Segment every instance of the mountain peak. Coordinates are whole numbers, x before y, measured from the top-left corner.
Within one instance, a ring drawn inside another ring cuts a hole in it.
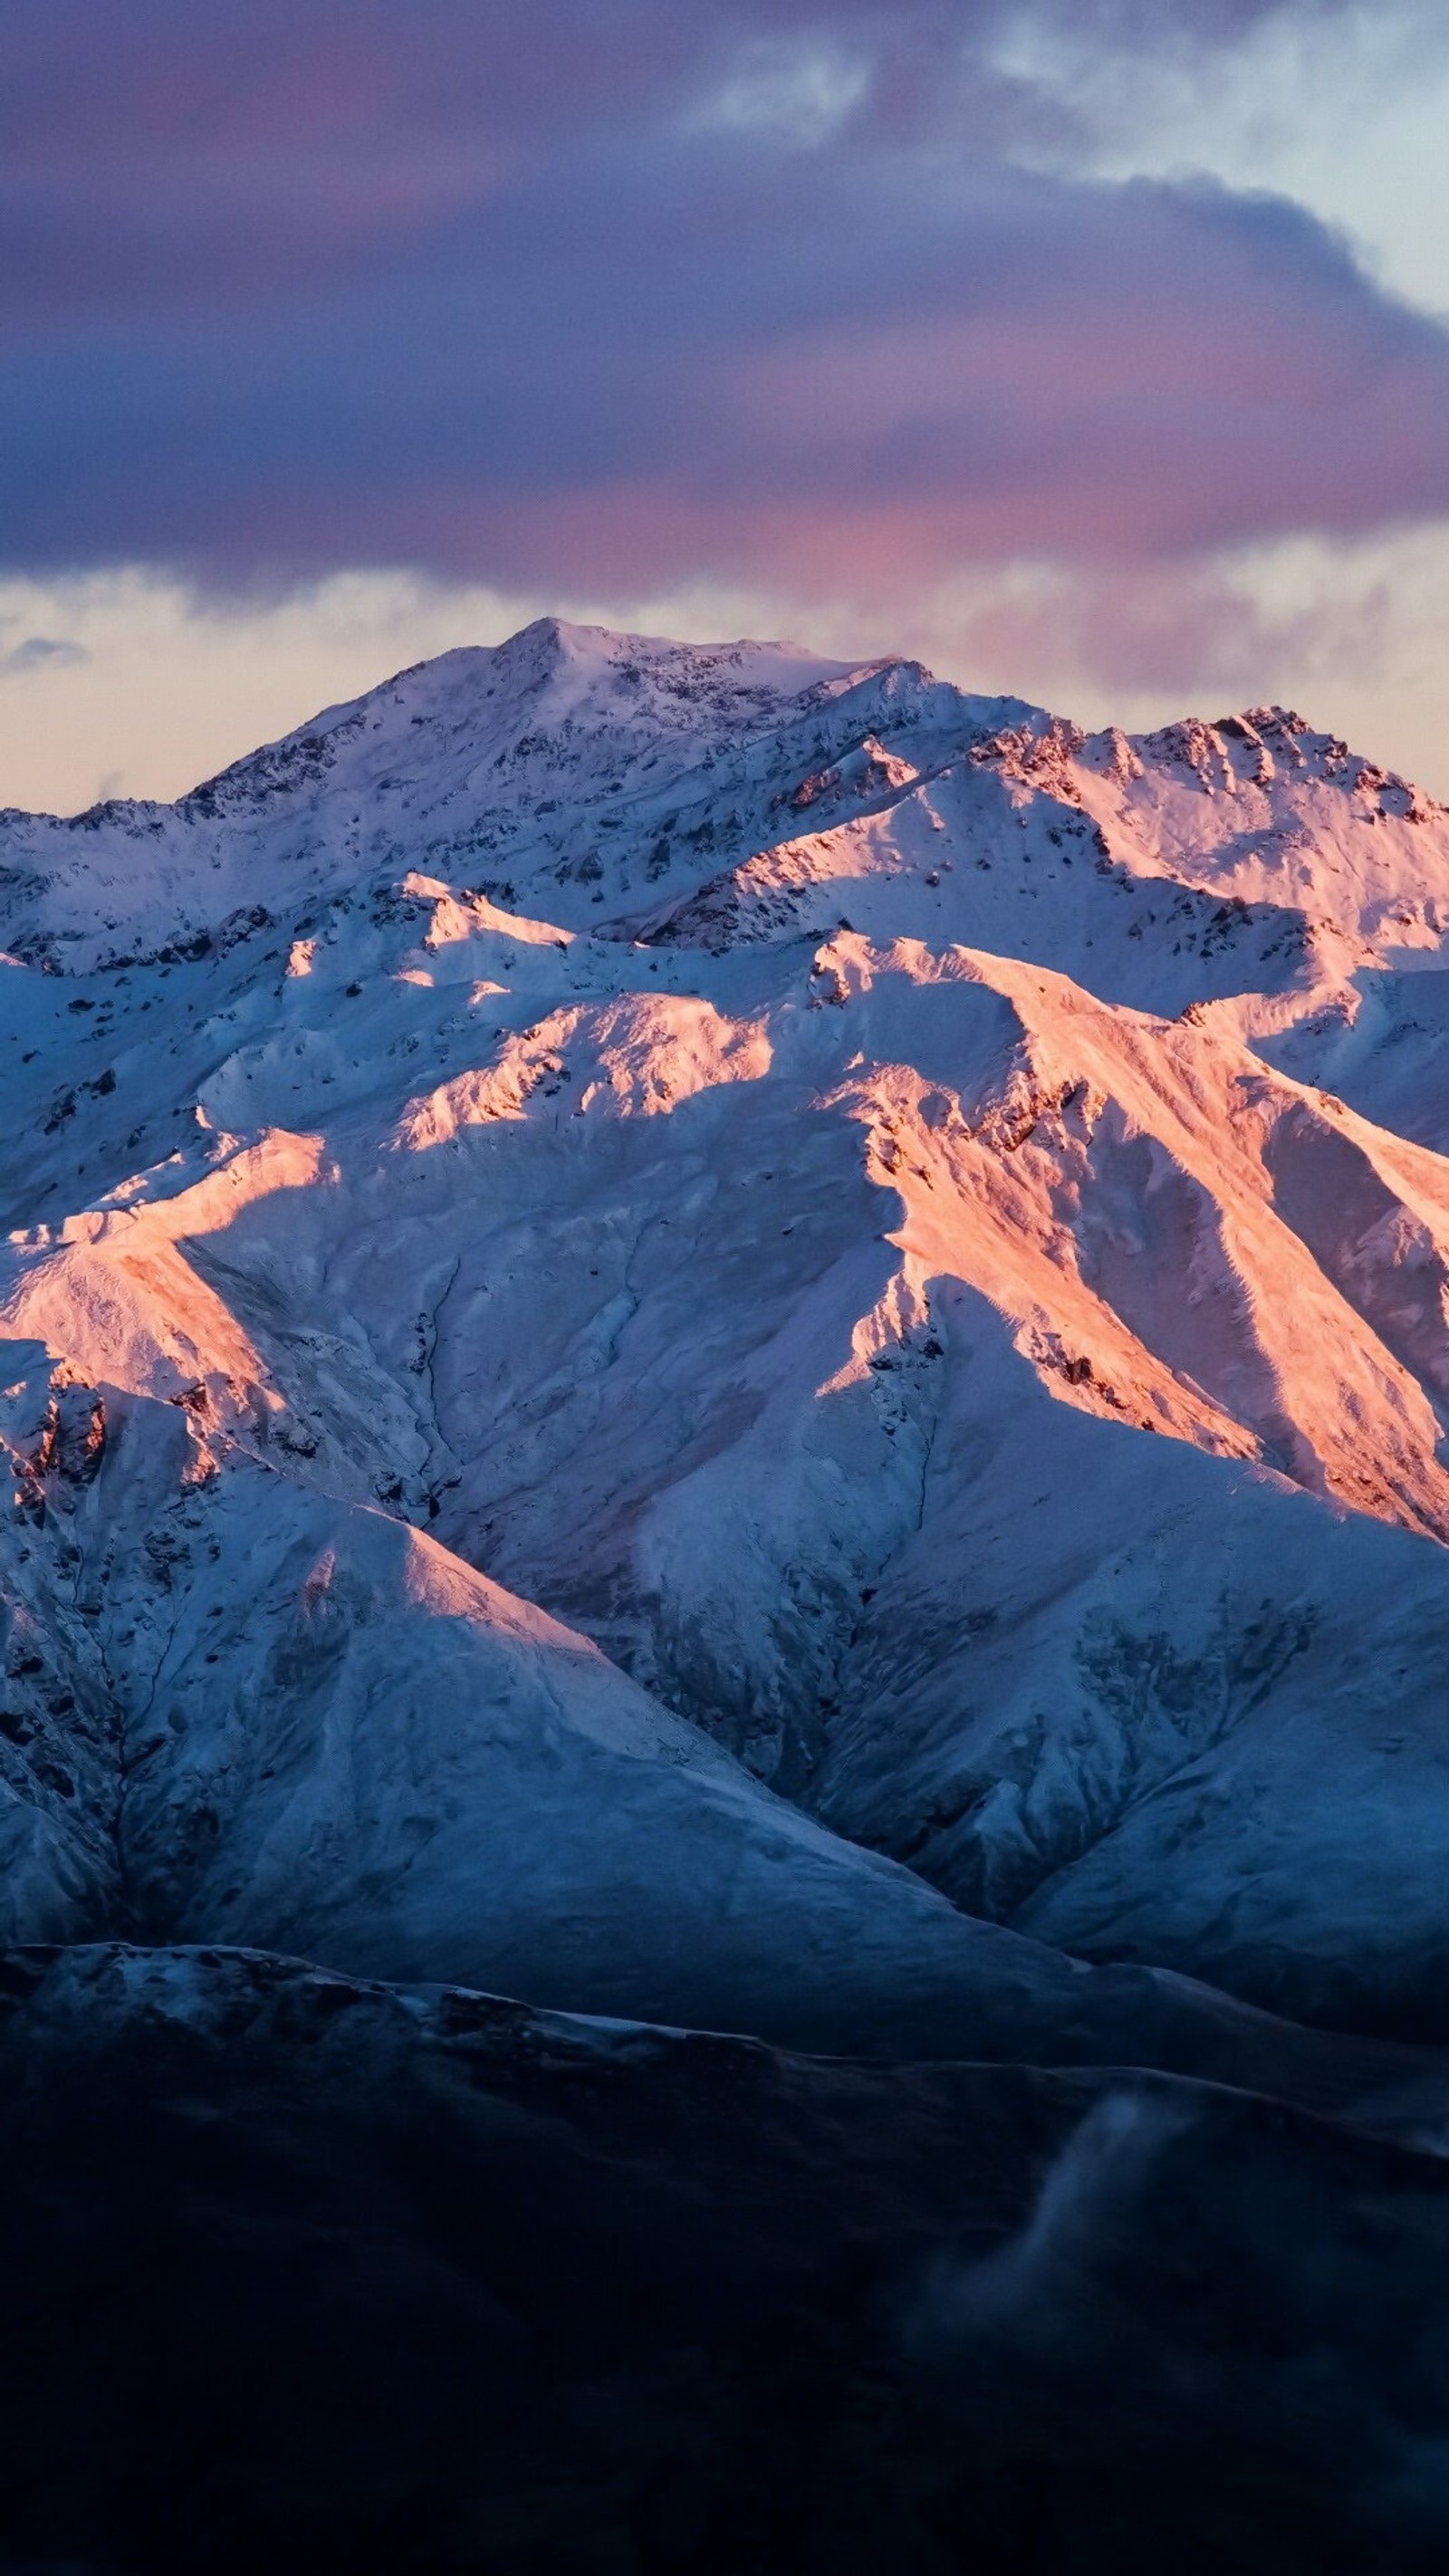
[[[1308,720],[1297,711],[1272,703],[1256,705],[1237,714],[1222,717],[1217,720],[1217,731],[1256,737],[1275,734],[1286,737],[1307,735],[1311,730]]]

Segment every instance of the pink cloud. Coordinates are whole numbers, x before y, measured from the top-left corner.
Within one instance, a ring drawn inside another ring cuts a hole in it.
[[[0,125],[1,560],[35,568],[142,559],[283,582],[351,565],[407,563],[533,591],[630,595],[713,577],[880,612],[981,565],[1054,561],[1104,598],[1103,567],[1117,568],[1122,654],[1169,649],[1176,568],[1242,541],[1317,530],[1348,534],[1449,513],[1449,335],[1387,299],[1334,239],[1293,207],[1206,189],[1033,178],[1011,160],[1013,97],[988,79],[981,44],[1007,1],[683,0],[481,0],[225,0],[140,0],[126,13],[71,0],[16,0]],[[822,145],[698,118],[699,100],[768,37],[776,47],[828,41],[866,74],[843,92],[848,133]],[[1224,41],[1263,9],[1226,0],[1216,11],[1155,9],[1156,26]],[[1208,655],[1219,609],[1199,590],[1190,630]],[[1131,32],[1130,0],[1099,0],[1103,29]]]

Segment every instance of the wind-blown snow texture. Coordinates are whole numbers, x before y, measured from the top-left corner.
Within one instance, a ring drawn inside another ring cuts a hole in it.
[[[952,689],[910,663],[828,666],[778,647],[689,648],[546,623],[405,673],[167,806],[0,818],[1,1431],[11,1490],[1,1535],[0,1942],[148,1945],[131,1985],[211,2031],[212,1962],[248,1949],[308,1958],[344,1979],[493,1990],[544,2009],[722,2031],[858,2058],[1138,2069],[1261,2095],[1439,2155],[1444,2068],[1398,2047],[1449,2042],[1449,1303],[1449,813],[1277,708],[1130,740]],[[1412,2467],[1414,2531],[1449,2532],[1439,2473]],[[54,1989],[93,2037],[105,1982]],[[90,2551],[86,2530],[40,2516],[46,2550]]]

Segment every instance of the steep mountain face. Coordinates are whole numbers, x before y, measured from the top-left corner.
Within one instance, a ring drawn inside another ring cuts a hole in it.
[[[768,647],[681,648],[545,624],[402,675],[180,800],[0,823],[4,1439],[11,1466],[0,1780],[8,1937],[264,1943],[372,1976],[464,1980],[553,2005],[747,2029],[796,2046],[997,2053],[1022,2013],[1072,2058],[1120,2051],[1132,2011],[1193,2028],[1227,2010],[1160,1968],[1297,2017],[1436,2040],[1449,2036],[1449,1753],[1441,1677],[1449,1634],[1449,1037],[1440,939],[1449,926],[1449,813],[1277,709],[1131,741],[956,691],[906,662],[847,669]]]

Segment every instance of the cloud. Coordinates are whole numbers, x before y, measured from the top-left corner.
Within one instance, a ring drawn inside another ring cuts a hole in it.
[[[0,316],[48,327],[65,314],[113,327],[120,316],[188,311],[196,328],[249,298],[295,300],[394,263],[522,181],[569,174],[575,151],[614,135],[630,156],[671,131],[766,136],[776,150],[819,149],[841,136],[907,152],[928,143],[997,161],[1016,144],[1070,133],[1069,102],[1050,76],[1052,63],[1174,61],[1285,21],[1317,28],[1356,17],[1355,0],[967,0],[132,0],[120,11],[91,0],[9,0],[0,106]],[[1380,17],[1413,24],[1433,15],[1429,0],[1387,0]]]
[[[1284,21],[1319,27],[1357,14],[1347,0],[1019,0],[132,0],[120,11],[91,0],[9,0],[0,123],[0,271],[10,312],[151,310],[174,294],[274,292],[410,240],[461,209],[481,207],[520,170],[544,171],[581,136],[647,136],[682,123],[769,132],[778,144],[819,145],[840,131],[1000,150],[1065,115],[1061,92],[1019,68],[1028,58],[1177,58]],[[1430,0],[1399,0],[1379,14],[1408,23],[1432,19]]]
[[[76,642],[33,634],[9,649],[0,649],[0,676],[20,676],[40,671],[78,667],[89,659],[87,649]]]
[[[1062,127],[1061,97],[1021,67],[1094,34],[1099,51],[1228,47],[1269,24],[1332,25],[1328,0],[650,0],[195,0],[11,1],[0,122],[0,567],[14,573],[137,563],[179,567],[212,585],[299,584],[357,566],[395,566],[530,594],[638,598],[708,581],[908,625],[949,580],[1046,562],[1073,599],[1116,602],[1095,620],[1103,661],[1227,659],[1222,596],[1192,568],[1226,550],[1308,534],[1349,539],[1449,515],[1449,336],[1378,289],[1336,236],[1287,201],[1170,179],[1116,181],[1033,153],[1046,114]]]
[[[1084,183],[997,167],[967,172],[864,147],[842,156],[783,157],[764,140],[689,136],[626,151],[608,137],[498,191],[488,207],[441,227],[362,281],[210,317],[174,310],[121,327],[14,334],[0,394],[0,559],[11,568],[133,559],[188,560],[237,576],[396,562],[501,582],[653,585],[699,575],[742,581],[787,568],[804,588],[863,598],[919,582],[946,560],[1174,555],[1301,530],[1348,532],[1449,512],[1449,335],[1378,292],[1332,235],[1286,203],[1161,182]]]
[[[1061,2352],[1080,2331],[1082,2310],[1094,2310],[1098,2331],[1113,2318],[1112,2257],[1124,2244],[1140,2241],[1154,2173],[1178,2141],[1188,2137],[1203,2115],[1191,2096],[1145,2086],[1105,2093],[1092,2104],[1047,2169],[1034,2207],[1019,2233],[985,2255],[935,2254],[898,2307],[897,2329],[906,2348],[921,2364],[944,2363],[982,2339],[1020,2338]]]

